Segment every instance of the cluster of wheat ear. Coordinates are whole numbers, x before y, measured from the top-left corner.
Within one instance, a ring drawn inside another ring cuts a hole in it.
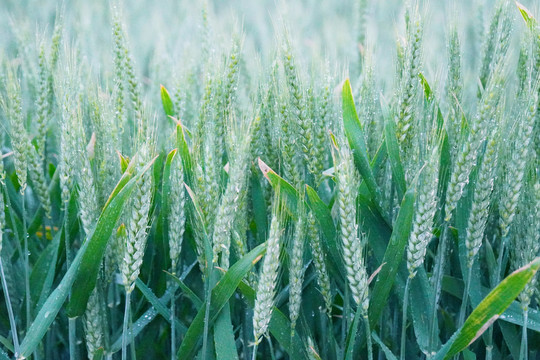
[[[19,359],[321,359],[537,359],[540,355],[540,288],[536,273],[540,266],[540,22],[539,5],[501,0],[485,3],[456,0],[451,5],[417,0],[401,6],[368,0],[313,2],[161,2],[139,1],[135,8],[114,0],[110,4],[43,1],[43,13],[27,1],[6,1],[0,5],[0,70],[0,359]],[[387,29],[391,16],[397,37]]]

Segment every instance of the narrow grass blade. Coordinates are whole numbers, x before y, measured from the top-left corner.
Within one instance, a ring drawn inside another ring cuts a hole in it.
[[[349,79],[346,79],[343,85],[342,92],[342,105],[344,130],[350,146],[353,152],[354,160],[359,172],[364,180],[376,204],[380,192],[371,168],[368,156],[367,146],[365,142],[365,135],[359,120],[355,106]]]
[[[32,293],[33,301],[35,308],[39,309],[48,296],[53,284],[61,237],[62,239],[63,229],[56,233],[51,243],[47,246],[38,259],[30,275],[30,281],[31,289],[35,289]]]
[[[388,360],[398,360],[398,359],[387,346],[386,346],[375,332],[372,332],[372,338],[379,346]]]
[[[146,327],[149,324],[156,318],[159,313],[152,305],[148,310],[143,313],[133,324],[130,330],[130,335],[128,341],[137,337]],[[110,353],[112,354],[121,350],[122,344],[122,334],[120,334],[112,344],[110,349]],[[163,296],[159,300],[163,305],[167,306],[171,298],[171,293],[168,289]],[[187,328],[182,324],[182,328],[179,330],[186,332]]]
[[[435,356],[433,360],[447,359],[457,354],[465,349],[472,343],[497,320],[500,316],[510,305],[536,273],[540,266],[540,258],[536,258],[533,262],[515,271],[502,281],[496,288],[491,291],[473,311],[467,319],[462,327],[458,330]]]
[[[257,235],[260,244],[267,238],[268,223],[267,214],[267,207],[260,181],[260,174],[254,167],[252,171],[251,182],[251,195],[253,211],[253,216],[254,220],[257,230]]]
[[[202,306],[203,306],[203,302],[186,284],[181,280],[179,278],[168,272],[165,273],[180,287],[186,297],[191,300],[195,307],[198,309]]]
[[[297,218],[298,194],[295,188],[280,176],[265,163],[259,158],[258,161],[259,167],[263,174],[267,179],[275,190],[279,188],[280,195],[284,201],[288,210],[293,217]]]
[[[536,19],[534,17],[530,11],[522,4],[516,1],[516,5],[518,8],[527,26],[531,29],[536,29],[537,23]]]
[[[357,310],[354,319],[349,328],[347,335],[344,353],[344,360],[353,360],[355,344],[356,342],[358,329],[361,317],[361,311]]]
[[[169,93],[166,88],[162,85],[160,87],[161,98],[164,111],[166,115],[171,117],[176,115],[175,114],[174,109],[174,105],[169,94]]]
[[[179,120],[176,129],[176,144],[183,163],[186,183],[190,186],[194,185],[193,184],[193,165],[191,153],[186,139],[185,129]]]
[[[138,279],[136,281],[136,287],[140,290],[143,295],[148,301],[167,322],[171,323],[171,314],[169,309],[166,304],[161,301],[145,283]],[[175,320],[176,324],[175,324],[178,328],[182,328],[183,326],[176,318]]]
[[[392,234],[383,259],[383,266],[378,276],[373,290],[370,297],[370,325],[374,327],[378,322],[383,309],[386,305],[389,294],[394,282],[406,248],[411,228],[414,210],[415,192],[414,188],[410,188],[404,196],[396,221]]]
[[[238,360],[238,355],[234,335],[233,327],[231,321],[230,307],[226,304],[223,309],[217,317],[214,327],[214,341],[217,360]]]
[[[395,135],[396,133],[395,124],[392,119],[387,119],[384,129],[385,135],[385,140],[387,151],[389,158],[392,171],[392,177],[395,181],[399,199],[403,199],[402,198],[406,190],[406,182],[403,168],[400,156],[399,146]]]

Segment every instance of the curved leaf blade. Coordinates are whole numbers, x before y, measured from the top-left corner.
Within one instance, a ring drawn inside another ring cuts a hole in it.
[[[118,219],[122,211],[123,205],[131,193],[136,183],[143,174],[150,169],[156,158],[154,158],[144,167],[140,173],[133,177],[134,166],[128,169],[118,184],[123,183],[122,179],[132,178],[126,186],[121,190],[126,190],[121,198],[121,206],[117,206],[113,209],[109,209],[111,199],[110,198],[95,226],[94,233],[84,243],[88,243],[88,247],[82,257],[74,282],[70,300],[67,306],[67,315],[72,318],[83,315],[86,309],[87,303],[92,291],[95,286],[100,266],[110,237]],[[137,163],[132,160],[131,164]],[[108,209],[112,212],[107,213]]]
[[[370,300],[370,315],[370,325],[375,327],[384,308],[386,306],[388,297],[396,278],[399,267],[403,259],[405,250],[411,229],[414,210],[415,194],[414,188],[410,188],[407,192],[404,197],[384,257],[382,263],[385,264],[382,268],[377,278]]]
[[[352,90],[349,79],[346,79],[342,89],[342,99],[343,121],[345,133],[353,153],[355,163],[371,194],[374,199],[378,199],[380,192],[371,168],[368,156],[367,146],[365,142],[365,135],[359,120],[352,93]]]

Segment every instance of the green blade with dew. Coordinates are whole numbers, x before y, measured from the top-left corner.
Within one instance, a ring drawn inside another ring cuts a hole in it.
[[[260,260],[266,249],[265,243],[258,246],[252,250],[230,268],[220,280],[212,291],[211,296],[211,304],[209,316],[210,324],[214,323],[221,310],[227,303],[236,290],[241,281],[256,263]],[[177,359],[186,359],[195,356],[199,343],[201,342],[204,330],[204,323],[206,308],[204,304],[199,310],[193,321],[189,327],[177,353]]]
[[[171,314],[169,308],[167,308],[166,304],[160,300],[146,284],[139,278],[135,281],[136,286],[141,292],[146,299],[157,311],[169,324],[171,321]],[[176,326],[179,328],[185,327],[175,317]]]
[[[123,206],[129,197],[140,175],[135,176],[130,172],[126,172],[113,191],[99,218],[94,231],[87,241],[83,243],[71,265],[58,286],[47,299],[35,318],[32,324],[28,330],[20,348],[20,354],[16,354],[18,359],[22,359],[30,356],[39,344],[61,308],[69,294],[78,274],[82,273],[81,265],[84,260],[89,258],[85,256],[91,244],[106,244],[118,219],[121,214]],[[79,308],[86,308],[87,297],[83,304],[83,292],[88,294],[92,291],[96,279],[89,290],[87,285],[84,289],[76,289],[79,296],[77,301],[75,311]],[[94,264],[96,275],[101,263],[100,261]],[[86,269],[89,273],[94,272],[93,269]],[[88,278],[83,278],[84,281],[88,281]],[[95,249],[95,245],[91,248]]]
[[[487,330],[504,312],[521,292],[525,286],[533,277],[540,267],[540,258],[537,258],[527,265],[515,271],[506,278],[495,288],[491,291],[473,311],[467,319],[462,327],[454,333],[454,334],[435,356],[432,360],[440,360],[447,359],[457,354],[465,349]]]
[[[31,294],[35,308],[39,309],[48,296],[53,283],[61,240],[64,230],[63,228],[56,233],[53,239],[42,252],[34,266],[30,275],[30,284],[33,291]]]
[[[500,315],[499,319],[509,323],[521,326],[523,325],[523,312],[521,305],[518,301],[513,301],[505,311],[504,313]],[[442,288],[443,291],[459,299],[462,297],[464,289],[464,282],[460,279],[447,275],[443,277]],[[540,311],[530,307],[527,322],[527,328],[540,333]],[[481,294],[471,293],[470,296],[471,303],[476,306],[481,302],[482,298]],[[487,295],[490,289],[485,287],[481,287],[483,296]],[[478,294],[481,297],[477,297]]]
[[[236,348],[236,344],[234,336],[234,331],[231,318],[230,306],[226,304],[216,319],[214,326],[214,345],[217,360],[238,360],[238,353]]]

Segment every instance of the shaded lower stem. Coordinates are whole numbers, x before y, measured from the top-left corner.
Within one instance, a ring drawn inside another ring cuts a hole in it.
[[[69,218],[68,214],[69,203],[69,199],[67,199],[64,204],[64,240],[66,256],[66,266],[68,270],[71,265],[72,258],[71,253],[70,237],[69,228]],[[77,359],[76,338],[76,318],[68,318],[68,338],[70,359]],[[67,298],[70,299],[71,297],[71,291]]]
[[[175,315],[175,297],[176,287],[174,287],[172,291],[171,298],[171,351],[171,360],[174,360],[176,357],[176,336]]]
[[[122,342],[122,360],[126,360],[127,358],[127,346],[130,341],[129,323],[130,311],[131,293],[130,291],[126,291],[125,306],[124,317],[123,321]]]
[[[403,360],[405,359],[406,339],[406,327],[407,319],[408,301],[410,285],[411,277],[409,277],[411,276],[407,277],[404,293],[402,313],[402,321],[401,336],[401,340],[400,359]]]
[[[528,312],[528,306],[525,306],[523,310],[523,319],[522,336],[520,350],[520,360],[527,360],[528,358],[528,341],[527,334]]]
[[[368,360],[373,360],[373,348],[372,343],[370,326],[368,317],[367,312],[363,315],[364,321],[366,334],[366,338],[368,353]]]
[[[31,324],[31,307],[29,269],[28,239],[26,218],[26,214],[25,197],[23,192],[22,197],[22,227],[24,239],[24,261],[25,267],[24,271],[25,283],[25,290],[26,294],[25,298],[26,312],[26,328],[29,329]]]
[[[0,256],[0,274],[2,283],[2,287],[4,294],[10,325],[11,329],[14,348],[15,356],[17,358],[19,354],[19,346],[18,335],[11,301],[9,296],[8,287],[5,277],[2,260]]]

